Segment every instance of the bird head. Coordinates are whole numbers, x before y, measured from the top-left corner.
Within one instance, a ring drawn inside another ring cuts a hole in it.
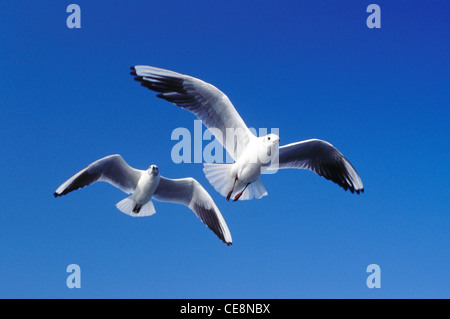
[[[278,151],[280,138],[275,134],[268,134],[268,135],[260,137],[259,138],[260,144],[259,142],[258,153],[258,161],[266,166],[278,156]]]
[[[272,133],[262,137],[263,142],[265,146],[272,147],[272,145],[274,145],[279,144],[280,140],[279,136]]]
[[[150,176],[155,176],[159,175],[159,168],[155,165],[151,165],[147,171]]]

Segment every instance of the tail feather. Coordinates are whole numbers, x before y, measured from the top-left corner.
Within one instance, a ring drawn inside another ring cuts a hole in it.
[[[204,163],[204,167],[203,170],[207,179],[214,188],[223,196],[227,196],[228,193],[233,186],[234,178],[230,173],[231,168],[233,164],[216,164]]]
[[[130,216],[135,217],[139,217],[150,216],[152,215],[156,212],[153,204],[151,200],[145,204],[144,205],[136,203],[133,198],[133,195],[130,195],[130,196],[117,203],[116,206],[120,211]]]
[[[226,197],[233,186],[235,178],[230,172],[232,164],[216,164],[204,163],[204,167],[203,170],[207,179],[210,183],[222,196]],[[242,194],[239,200],[250,200],[254,198],[259,199],[268,194],[264,186],[259,178],[256,181],[252,182]],[[232,198],[242,190],[245,185],[241,185],[236,187],[231,197]]]
[[[258,179],[249,185],[243,193],[239,200],[250,200],[254,198],[256,199],[260,199],[268,194],[261,180],[258,177]]]

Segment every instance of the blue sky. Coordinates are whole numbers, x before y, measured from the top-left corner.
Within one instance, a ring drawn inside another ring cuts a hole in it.
[[[450,298],[449,137],[449,1],[196,1],[76,1],[81,9],[81,29],[68,29],[66,7],[72,2],[56,1],[3,1],[0,5],[0,92],[2,111],[0,130],[1,155],[0,238],[0,298],[416,298]],[[147,64],[188,74],[212,83],[227,94],[249,127],[279,128],[282,144],[317,137],[331,142],[352,162],[363,180],[366,192],[358,197],[307,171],[284,171],[261,178],[270,195],[258,201],[230,203],[220,196],[204,177],[201,164],[174,164],[169,154],[176,142],[169,138],[176,127],[194,128],[194,116],[160,99],[136,83],[129,74],[130,65]],[[118,152],[130,165],[142,169],[157,163],[163,176],[174,178],[193,176],[209,191],[227,221],[235,244],[230,248],[220,242],[186,207],[156,202],[156,215],[138,220],[121,213],[113,206],[126,195],[104,182],[56,199],[51,195],[61,183],[93,161]],[[381,289],[370,289],[366,285],[366,266],[377,263],[381,269]],[[368,29],[366,7],[373,2],[381,7],[381,29]],[[78,264],[81,269],[81,289],[67,289],[67,265]]]

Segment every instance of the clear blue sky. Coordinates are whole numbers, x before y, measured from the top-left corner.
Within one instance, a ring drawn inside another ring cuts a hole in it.
[[[0,131],[0,179],[0,297],[81,298],[387,298],[450,297],[449,112],[449,1],[116,1],[80,1],[82,29],[67,29],[66,22],[68,1],[3,1],[0,5],[0,93],[2,112]],[[159,99],[136,83],[129,74],[129,67],[138,64],[157,66],[192,75],[214,84],[226,93],[250,127],[279,128],[282,144],[312,138],[326,139],[341,150],[361,175],[366,192],[358,197],[307,171],[285,171],[261,178],[270,195],[258,201],[230,203],[220,196],[204,177],[201,164],[174,164],[169,153],[176,142],[169,137],[176,127],[193,128],[195,116]],[[99,183],[55,200],[53,191],[73,174],[98,158],[119,152],[131,166],[142,169],[157,163],[162,175],[173,178],[193,176],[209,191],[227,222],[235,243],[229,249],[185,207],[155,201],[156,215],[138,220],[121,213],[113,206],[126,195],[106,183]],[[66,288],[66,266],[77,263],[81,268],[81,289]],[[366,266],[377,263],[381,268],[381,289],[366,288]],[[381,29],[368,29],[366,7],[372,2],[381,6]]]

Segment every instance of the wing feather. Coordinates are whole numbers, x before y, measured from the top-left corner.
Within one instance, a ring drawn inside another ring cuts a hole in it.
[[[203,223],[209,228],[225,243],[229,246],[232,245],[232,240],[230,232],[224,219],[208,192],[193,178],[171,179],[161,177],[160,182],[152,197],[159,201],[176,203],[188,206]]]
[[[65,195],[75,190],[82,188],[98,181],[103,181],[107,182],[129,194],[133,192],[141,176],[142,171],[130,167],[123,159],[120,155],[111,155],[98,160],[73,176],[65,182],[55,191],[54,196],[56,197]]]
[[[323,177],[336,183],[345,189],[358,194],[364,191],[362,181],[354,168],[348,160],[344,157],[342,153],[329,143],[318,139],[312,139],[283,146],[279,148],[279,159],[278,168],[284,169],[287,168],[308,169]]]
[[[218,89],[212,85],[196,78],[163,69],[147,66],[134,66],[131,73],[141,85],[159,93],[157,97],[173,103],[193,113],[204,123],[207,128],[216,128],[220,130],[221,134],[212,131],[218,141],[222,144],[233,159],[236,160],[250,140],[255,137],[248,128],[226,95]]]

